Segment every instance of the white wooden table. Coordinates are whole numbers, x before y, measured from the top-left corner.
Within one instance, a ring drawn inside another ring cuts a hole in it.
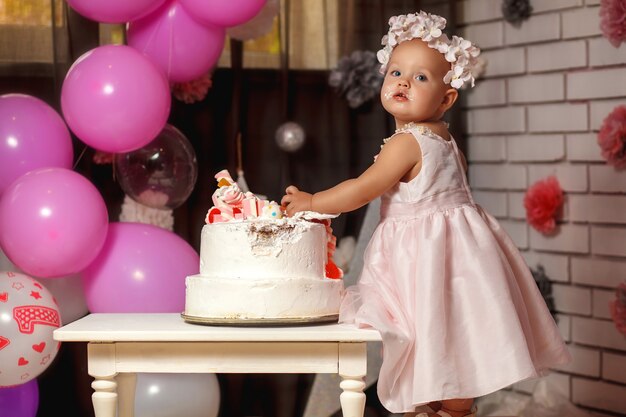
[[[364,384],[363,379],[366,374],[366,342],[380,341],[380,334],[373,330],[361,329],[345,324],[329,324],[280,327],[231,327],[195,325],[184,322],[180,314],[92,314],[54,331],[54,339],[64,342],[88,342],[88,374],[95,378],[92,384],[94,391],[92,398],[96,417],[116,417],[131,417],[134,412],[134,393],[137,373],[338,373],[341,377],[340,401],[344,417],[363,417],[365,404]]]

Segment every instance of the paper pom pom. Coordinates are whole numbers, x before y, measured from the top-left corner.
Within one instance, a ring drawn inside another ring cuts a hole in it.
[[[549,310],[555,321],[557,321],[556,311],[552,288],[552,284],[550,278],[545,274],[545,270],[543,266],[539,264],[535,269],[531,269],[531,272],[537,286]]]
[[[190,82],[174,83],[171,87],[172,93],[176,99],[185,103],[189,104],[203,100],[212,86],[211,74],[207,74],[195,80],[189,81]]]
[[[626,38],[626,3],[622,0],[601,0],[599,13],[600,19],[600,27],[603,34],[616,49]]]
[[[609,306],[610,308],[611,316],[616,327],[619,332],[626,335],[626,283],[620,283],[616,290],[616,299],[610,302]]]
[[[612,165],[620,169],[626,167],[626,106],[621,105],[615,108],[604,120],[598,135],[597,139],[602,151],[602,156],[606,159],[608,164]]]
[[[548,177],[547,179],[537,182],[528,189],[524,198],[524,206],[526,210],[526,217],[529,224],[537,230],[545,234],[553,232],[556,226],[556,216],[563,203],[563,192],[558,181],[555,177]]]
[[[384,77],[378,71],[379,65],[375,53],[370,51],[354,51],[351,55],[342,57],[339,61],[337,68],[331,71],[329,78],[329,85],[336,88],[337,92],[347,99],[351,108],[356,108],[378,95]]]
[[[502,11],[504,19],[515,26],[520,26],[523,21],[529,18],[533,9],[530,4],[529,0],[504,0],[501,6]]]

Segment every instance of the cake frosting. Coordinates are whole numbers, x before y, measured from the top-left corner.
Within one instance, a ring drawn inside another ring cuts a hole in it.
[[[186,278],[186,297],[184,317],[188,320],[212,323],[244,321],[319,321],[336,319],[343,290],[342,272],[332,263],[332,254],[335,248],[335,241],[328,216],[312,213],[306,213],[290,218],[283,216],[282,208],[274,202],[261,199],[251,193],[243,193],[225,170],[215,175],[219,185],[213,196],[213,205],[209,210],[201,235],[200,258],[200,273]]]

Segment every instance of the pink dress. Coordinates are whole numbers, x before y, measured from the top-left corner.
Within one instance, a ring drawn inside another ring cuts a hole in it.
[[[377,387],[380,400],[390,412],[412,412],[416,406],[442,399],[480,397],[521,380],[542,375],[550,367],[569,362],[570,355],[527,266],[514,244],[495,219],[473,201],[455,141],[447,141],[419,125],[410,131],[419,143],[422,153],[422,169],[414,179],[406,183],[400,182],[382,196],[380,221],[365,252],[364,267],[358,284],[348,288],[340,313],[340,322],[353,322],[362,327],[371,327],[380,331],[383,341],[383,358]]]

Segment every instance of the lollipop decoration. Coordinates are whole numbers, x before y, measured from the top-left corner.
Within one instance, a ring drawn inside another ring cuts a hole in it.
[[[145,146],[132,152],[116,155],[114,163],[120,185],[126,194],[135,201],[145,206],[163,210],[169,210],[177,208],[185,202],[193,190],[197,179],[197,162],[195,152],[188,140],[180,131],[173,126],[168,124],[154,140]]]
[[[61,325],[60,315],[56,301],[48,290],[36,280],[23,274],[14,272],[0,272],[0,317],[4,318],[0,322],[0,387],[6,387],[26,383],[32,380],[42,373],[50,364],[57,354],[60,344],[53,339],[53,331]]]

